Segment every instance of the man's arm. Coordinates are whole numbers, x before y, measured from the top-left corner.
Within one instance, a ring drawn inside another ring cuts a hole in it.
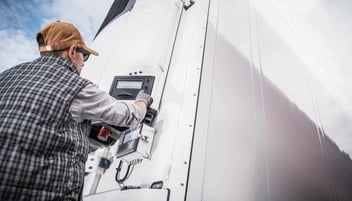
[[[146,101],[136,100],[135,104],[130,104],[122,101],[118,101],[112,97],[104,91],[98,88],[98,85],[90,84],[85,87],[77,94],[72,103],[69,110],[74,120],[81,122],[87,119],[94,119],[101,120],[109,124],[121,126],[131,126],[135,125],[139,123],[143,120],[146,113]]]

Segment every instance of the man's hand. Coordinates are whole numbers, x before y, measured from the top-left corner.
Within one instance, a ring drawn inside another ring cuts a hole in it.
[[[153,102],[153,98],[150,95],[146,93],[142,90],[140,91],[139,92],[136,97],[136,101],[143,101],[146,105],[146,106],[148,109]]]

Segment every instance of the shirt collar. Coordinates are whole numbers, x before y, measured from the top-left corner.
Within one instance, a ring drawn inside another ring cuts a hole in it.
[[[72,62],[69,59],[54,55],[47,55],[39,58],[36,60],[43,62],[47,62],[56,63],[58,65],[63,66],[70,70],[71,71],[79,75],[79,74],[76,68]]]

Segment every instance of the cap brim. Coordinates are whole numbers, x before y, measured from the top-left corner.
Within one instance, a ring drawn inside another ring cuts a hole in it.
[[[86,47],[81,47],[90,53],[91,54],[96,55],[94,56],[99,56],[99,53],[96,51],[89,48],[85,46]]]

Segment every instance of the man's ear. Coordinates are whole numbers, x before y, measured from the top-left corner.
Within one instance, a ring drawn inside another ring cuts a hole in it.
[[[74,59],[77,53],[76,48],[77,48],[76,45],[72,45],[68,50],[68,55],[67,55],[72,61]]]

